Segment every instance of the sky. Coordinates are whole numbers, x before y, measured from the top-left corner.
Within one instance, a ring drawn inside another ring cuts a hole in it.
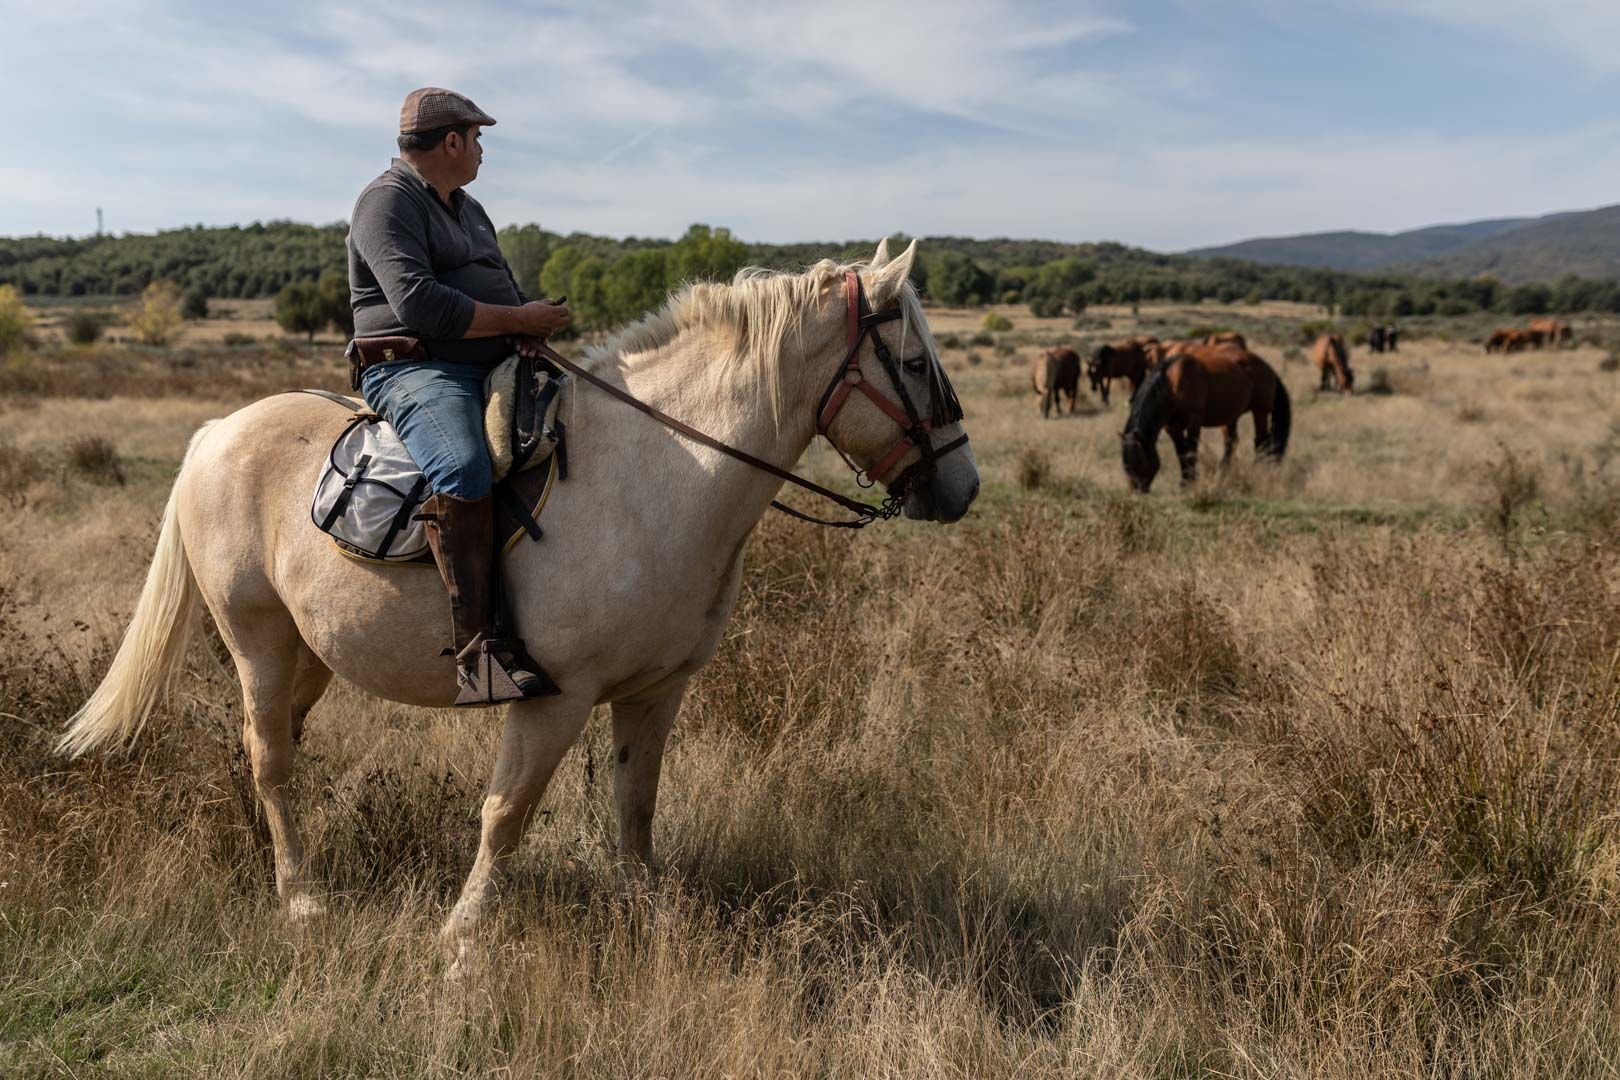
[[[1259,236],[1349,228],[1379,231],[1620,203],[1620,0],[1079,0],[1071,3],[901,2],[485,3],[411,0],[218,4],[217,0],[0,0],[0,93],[14,106],[8,153],[0,156],[0,235],[89,235],[101,206],[110,233],[283,219],[322,223],[345,220],[361,187],[389,165],[401,98],[417,85],[448,86],[470,96],[499,122],[484,133],[484,170],[471,189],[499,225],[536,222],[553,231],[670,237],[701,221],[754,241],[831,241],[896,233],[1114,241],[1168,251]]]

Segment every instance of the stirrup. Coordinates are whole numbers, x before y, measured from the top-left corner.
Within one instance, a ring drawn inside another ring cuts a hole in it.
[[[482,706],[557,694],[561,691],[539,665],[528,656],[521,640],[515,638],[493,639],[481,637],[474,642],[478,650],[467,664],[465,653],[457,657],[457,675],[460,690],[454,706]],[[509,673],[514,667],[532,674],[536,684],[526,694]],[[500,654],[511,656],[511,665],[501,659]]]

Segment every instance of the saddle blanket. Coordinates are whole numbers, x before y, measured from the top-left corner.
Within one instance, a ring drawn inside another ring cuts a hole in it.
[[[415,516],[430,493],[426,480],[392,426],[353,399],[314,390],[356,413],[336,438],[316,478],[310,511],[312,521],[348,554],[370,562],[403,563],[432,561],[424,523]],[[513,356],[493,371],[486,382],[486,433],[496,483],[546,463],[551,466],[530,516],[538,515],[557,473],[556,447],[560,438],[555,416],[560,397],[561,379]],[[526,505],[529,501],[521,491],[517,497]]]

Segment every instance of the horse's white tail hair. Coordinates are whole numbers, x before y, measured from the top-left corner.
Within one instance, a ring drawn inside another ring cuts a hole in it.
[[[105,677],[88,701],[72,717],[56,748],[71,758],[110,743],[125,747],[137,737],[151,712],[164,697],[185,656],[200,596],[189,563],[177,519],[177,491],[187,463],[209,429],[218,421],[206,422],[192,437],[175,484],[168,499],[153,561],[130,623]]]

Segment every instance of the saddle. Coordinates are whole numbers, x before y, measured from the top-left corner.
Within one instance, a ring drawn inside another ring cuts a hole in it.
[[[311,503],[311,519],[346,555],[372,563],[434,565],[423,523],[414,517],[429,494],[425,478],[393,428],[358,400],[323,390],[304,390],[344,406],[355,415],[337,436],[318,475]],[[565,427],[555,418],[566,376],[546,362],[514,355],[495,368],[485,380],[486,434],[495,481],[496,533],[504,553],[524,534],[537,541],[544,535],[537,521],[555,481],[566,478]]]

